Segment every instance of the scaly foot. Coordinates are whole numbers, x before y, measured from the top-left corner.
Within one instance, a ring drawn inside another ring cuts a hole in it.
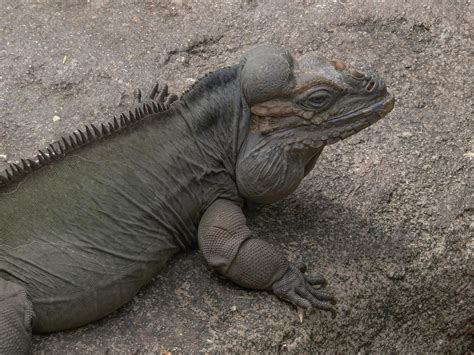
[[[304,275],[306,268],[303,264],[298,268],[291,264],[287,271],[280,280],[276,281],[272,287],[273,291],[278,297],[309,311],[314,308],[331,312],[333,318],[335,317],[336,313],[334,306],[337,300],[328,292],[321,288],[326,286],[327,282],[321,275],[312,275],[314,276]],[[320,286],[319,288],[315,288],[314,286]]]

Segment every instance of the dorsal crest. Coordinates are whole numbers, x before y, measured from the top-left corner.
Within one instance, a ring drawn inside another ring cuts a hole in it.
[[[6,169],[4,175],[0,174],[0,192],[5,190],[20,182],[31,173],[55,161],[61,160],[72,152],[86,145],[104,138],[112,136],[125,129],[156,114],[168,111],[172,102],[176,100],[177,96],[173,94],[169,94],[168,98],[173,97],[173,100],[166,100],[167,93],[164,95],[159,95],[156,100],[150,100],[149,102],[141,103],[135,108],[133,112],[123,113],[118,117],[114,117],[113,120],[105,124],[103,123],[99,126],[92,124],[86,126],[82,129],[79,129],[68,136],[62,137],[57,141],[49,145],[46,149],[40,150],[35,158],[29,159],[21,159],[19,163],[13,163]]]

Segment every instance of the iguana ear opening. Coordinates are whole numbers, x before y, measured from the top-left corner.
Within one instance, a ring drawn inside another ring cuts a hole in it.
[[[253,48],[246,53],[242,60],[243,67],[241,76],[242,80],[242,88],[245,99],[249,105],[269,100],[278,96],[284,95],[290,90],[293,80],[293,58],[287,50],[274,46],[266,45]]]

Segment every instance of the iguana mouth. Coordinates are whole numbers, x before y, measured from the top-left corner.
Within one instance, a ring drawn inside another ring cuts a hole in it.
[[[384,117],[386,115],[393,109],[395,101],[394,95],[386,92],[386,94],[379,100],[364,108],[352,111],[336,117],[332,118],[323,124],[324,128],[338,127],[342,127],[360,122],[368,121],[369,123],[373,123]]]
[[[315,137],[302,136],[295,140],[285,143],[286,149],[294,149],[319,148],[323,145],[332,144],[340,140],[348,137],[369,126],[384,117],[393,109],[395,102],[395,98],[393,94],[386,92],[381,99],[361,109],[355,110],[336,117],[316,126],[319,129]],[[286,127],[279,127],[280,131],[276,128],[274,132],[282,132]],[[308,123],[304,124],[293,128],[308,127]]]

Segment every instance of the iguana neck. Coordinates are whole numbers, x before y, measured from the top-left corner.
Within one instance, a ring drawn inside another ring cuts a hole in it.
[[[197,144],[201,154],[221,163],[228,172],[234,176],[238,153],[248,129],[250,113],[247,106],[241,95],[240,74],[240,66],[232,66],[210,73],[196,82],[175,106],[176,114],[182,118],[190,130]]]

